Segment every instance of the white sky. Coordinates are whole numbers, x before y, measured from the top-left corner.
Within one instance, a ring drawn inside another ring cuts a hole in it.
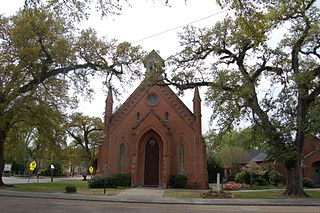
[[[131,7],[125,6],[122,12],[122,15],[103,18],[102,21],[99,13],[93,14],[88,22],[82,23],[82,27],[91,27],[97,30],[99,36],[105,36],[109,39],[115,38],[120,41],[134,42],[134,45],[139,45],[148,52],[154,49],[160,52],[160,56],[165,59],[179,50],[179,45],[177,33],[182,31],[182,28],[173,30],[171,29],[191,23],[195,26],[200,27],[209,27],[214,25],[215,21],[220,20],[225,16],[224,12],[220,13],[221,9],[216,5],[215,0],[188,0],[186,4],[184,0],[174,0],[170,1],[170,7],[163,4],[164,0],[129,0]],[[91,102],[81,101],[79,105],[79,110],[85,114],[91,116],[97,116],[102,117],[106,95],[101,86],[97,86],[94,98]],[[24,0],[1,0],[0,14],[10,15],[14,14],[17,9],[23,5]],[[203,134],[209,130],[209,120],[211,113],[210,109],[202,104],[202,118]],[[192,110],[192,105],[193,91],[189,91],[180,99]],[[128,93],[124,95],[122,102],[132,93],[136,86],[131,87],[133,88],[128,88]],[[156,36],[146,39],[145,38],[159,33],[163,34]],[[204,100],[203,93],[201,99]],[[204,91],[202,88],[200,91]],[[115,103],[117,106],[119,103]]]

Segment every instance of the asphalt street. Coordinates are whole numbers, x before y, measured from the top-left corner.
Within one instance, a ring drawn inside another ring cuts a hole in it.
[[[222,206],[216,205],[187,205],[175,204],[171,205],[165,204],[131,203],[106,202],[102,201],[87,201],[55,199],[33,198],[9,197],[2,196],[0,200],[1,212],[6,213],[61,213],[65,212],[72,213],[86,213],[90,212],[99,213],[139,213],[187,213],[196,212],[205,213],[209,212],[230,213],[256,212],[263,213],[275,212],[280,213],[319,213],[320,209],[319,206],[230,206],[226,205]]]

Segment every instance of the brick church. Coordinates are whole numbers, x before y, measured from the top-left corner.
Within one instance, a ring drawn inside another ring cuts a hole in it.
[[[188,187],[201,188],[208,188],[207,163],[206,148],[201,129],[201,101],[198,88],[194,88],[193,107],[193,113],[168,86],[146,86],[147,77],[142,82],[122,105],[115,111],[113,111],[113,98],[112,89],[109,89],[108,94],[106,99],[103,142],[99,148],[97,172],[110,174],[126,173],[131,175],[131,186],[151,186],[167,188],[169,183],[170,175],[183,174],[188,177]],[[143,61],[146,71],[146,75],[149,72],[156,76],[163,72],[164,64],[164,60],[153,50]]]

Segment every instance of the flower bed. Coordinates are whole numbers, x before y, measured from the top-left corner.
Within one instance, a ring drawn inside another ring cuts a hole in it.
[[[230,181],[225,184],[224,185],[224,189],[227,190],[238,190],[242,188],[242,184],[240,183],[234,182],[236,181]]]

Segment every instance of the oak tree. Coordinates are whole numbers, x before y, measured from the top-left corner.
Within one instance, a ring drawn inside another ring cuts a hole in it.
[[[15,15],[11,17],[0,16],[0,141],[0,185],[3,185],[2,178],[4,151],[4,146],[9,132],[17,122],[32,122],[32,116],[25,116],[31,120],[20,119],[40,105],[56,109],[61,112],[72,102],[73,96],[69,94],[70,89],[84,95],[90,95],[92,91],[90,83],[90,76],[101,76],[105,78],[105,83],[109,86],[116,81],[125,84],[129,83],[140,76],[139,66],[142,55],[140,47],[136,47],[127,42],[119,43],[115,40],[108,40],[104,38],[99,38],[93,29],[80,30],[75,27],[74,23],[57,13],[54,12],[49,8],[41,4],[36,6],[23,8]],[[38,116],[42,115],[40,109]],[[55,119],[54,116],[47,119]]]
[[[86,166],[95,166],[95,160],[97,156],[98,147],[101,142],[102,138],[103,123],[101,119],[97,117],[91,117],[84,115],[81,113],[73,113],[69,118],[65,126],[67,134],[71,137],[72,141],[71,145],[78,148],[82,151],[81,158]]]
[[[219,127],[223,130],[235,125],[241,120],[250,122],[262,131],[267,139],[269,152],[276,159],[284,163],[287,170],[287,176],[286,195],[303,196],[305,195],[302,185],[301,162],[301,154],[304,144],[306,134],[312,133],[312,127],[319,119],[313,114],[319,107],[320,79],[320,13],[315,0],[276,0],[263,0],[259,1],[243,0],[222,0],[217,2],[223,7],[228,9],[232,15],[227,16],[223,21],[219,21],[211,28],[198,29],[194,27],[186,27],[184,32],[180,33],[180,43],[182,50],[170,59],[172,68],[172,76],[166,76],[166,83],[174,85],[181,89],[186,89],[198,86],[207,86],[206,101],[212,106],[213,118],[217,118]]]

